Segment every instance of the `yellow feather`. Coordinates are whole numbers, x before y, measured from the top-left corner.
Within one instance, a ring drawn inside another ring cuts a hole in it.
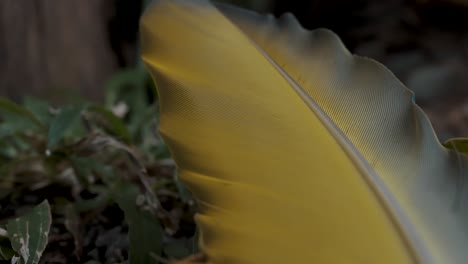
[[[442,147],[436,138],[427,117],[411,100],[412,94],[386,68],[374,61],[351,55],[332,32],[325,30],[305,31],[290,14],[279,19],[225,6],[216,6],[204,0],[158,0],[146,11],[141,24],[142,56],[156,83],[161,102],[161,131],[177,164],[181,176],[198,200],[201,209],[196,218],[201,230],[200,244],[210,263],[462,263],[468,258],[466,224],[468,220],[467,208],[453,206],[456,194],[460,168],[467,165],[466,159]]]

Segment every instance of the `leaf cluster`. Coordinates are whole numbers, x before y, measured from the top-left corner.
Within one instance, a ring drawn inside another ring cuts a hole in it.
[[[9,260],[15,263],[32,263],[47,262],[47,256],[60,253],[65,256],[73,256],[64,263],[81,263],[87,259],[107,263],[128,262],[133,263],[157,263],[185,257],[196,251],[196,234],[192,218],[195,208],[193,200],[175,175],[175,167],[167,148],[157,131],[159,125],[157,95],[144,68],[137,67],[117,73],[106,88],[105,104],[82,101],[60,107],[53,106],[39,98],[27,98],[20,104],[0,97],[0,260]],[[69,245],[67,253],[63,248],[64,244]],[[120,254],[114,254],[117,248]]]

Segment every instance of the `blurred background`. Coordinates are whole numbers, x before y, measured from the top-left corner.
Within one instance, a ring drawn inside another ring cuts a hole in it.
[[[352,52],[378,60],[391,69],[400,80],[416,92],[416,100],[428,113],[442,139],[450,137],[468,135],[468,91],[466,87],[468,80],[468,0],[382,0],[378,1],[364,0],[345,1],[335,0],[284,1],[274,0],[234,0],[229,2],[262,12],[272,12],[277,15],[291,11],[306,28],[326,27],[336,32]],[[139,67],[138,46],[138,19],[148,1],[138,0],[83,0],[77,1],[43,0],[20,1],[14,0],[2,0],[0,4],[0,95],[19,102],[26,96],[40,97],[57,104],[63,104],[82,98],[102,101],[108,85],[122,78],[122,73]]]

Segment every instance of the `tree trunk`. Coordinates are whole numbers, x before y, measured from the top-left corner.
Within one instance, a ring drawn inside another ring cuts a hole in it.
[[[10,0],[1,0],[0,5],[0,95],[17,100],[25,96],[37,96],[46,97],[53,101],[66,101],[78,97],[101,99],[104,91],[105,83],[116,68],[117,64],[110,45],[107,26],[112,10],[112,3],[108,0],[30,0],[26,1]]]

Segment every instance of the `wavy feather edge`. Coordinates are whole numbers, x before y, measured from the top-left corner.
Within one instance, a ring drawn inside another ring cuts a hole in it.
[[[371,165],[356,149],[356,145],[350,140],[348,140],[348,133],[338,126],[329,116],[301,87],[290,75],[286,72],[266,53],[259,48],[267,60],[271,62],[284,77],[295,89],[298,94],[311,109],[315,113],[320,116],[322,120],[329,130],[347,153],[354,153],[350,157],[354,160],[357,167],[366,172],[364,175],[370,175],[374,177],[368,179],[369,183],[384,201],[396,218],[406,237],[409,237],[410,243],[419,254],[419,259],[425,263],[429,263],[434,262],[429,249],[419,245],[424,245],[411,222],[406,215],[405,211],[400,207],[398,202],[392,193],[380,179]],[[341,63],[356,65],[359,64],[367,64],[371,67],[375,68],[380,74],[387,75],[383,79],[389,79],[398,83],[397,88],[403,92],[411,108],[410,112],[414,115],[417,124],[409,124],[420,127],[423,134],[424,142],[438,149],[439,152],[450,156],[458,165],[456,175],[463,177],[463,173],[462,169],[466,163],[466,159],[464,156],[460,159],[459,155],[450,152],[444,148],[437,139],[429,120],[420,107],[415,104],[413,92],[407,88],[382,64],[374,60],[350,54],[341,41],[335,34],[330,31],[322,29],[317,29],[307,34],[323,35],[321,41],[331,43],[332,46],[338,46],[337,50],[341,50],[341,55],[336,55],[336,57],[344,58],[346,61]],[[230,9],[230,12],[238,13],[242,16],[259,16],[255,13],[234,8],[217,5],[217,7],[220,11],[231,23],[236,24],[229,15],[226,15],[225,10]],[[285,15],[283,19],[291,19],[292,15]],[[242,29],[238,29],[242,32],[245,33]]]

